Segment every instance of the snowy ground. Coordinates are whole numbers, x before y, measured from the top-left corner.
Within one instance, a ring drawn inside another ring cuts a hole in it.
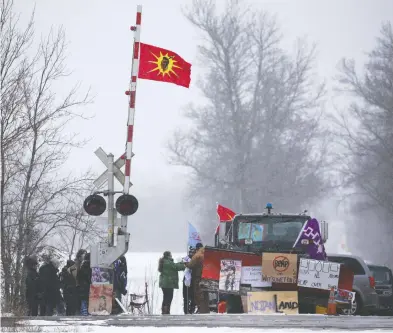
[[[132,332],[135,333],[206,333],[260,333],[268,331],[270,333],[279,333],[283,332],[283,329],[270,329],[262,328],[258,329],[246,328],[242,329],[238,328],[227,328],[223,327],[219,328],[191,327],[151,327],[132,327]],[[69,330],[55,330],[50,327],[44,327],[46,328],[39,332],[53,332],[92,333],[108,333],[108,327],[93,327],[79,327],[69,328]],[[128,333],[131,331],[129,327],[110,327],[110,333]],[[294,333],[315,332],[315,330],[307,329],[285,329],[285,333]],[[356,330],[357,333],[370,332],[390,332],[385,330]],[[326,330],[330,333],[342,333],[344,330]]]

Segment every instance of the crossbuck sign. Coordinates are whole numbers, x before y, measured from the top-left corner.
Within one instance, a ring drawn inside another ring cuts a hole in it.
[[[124,173],[120,170],[125,164],[125,158],[122,156],[116,160],[113,165],[113,169],[115,178],[119,181],[122,186],[124,186],[125,178],[125,177]],[[93,183],[96,188],[99,189],[108,181],[107,170],[101,174]],[[102,161],[104,165],[108,168],[108,159],[107,155],[104,150],[100,147],[95,151],[96,156]],[[133,152],[131,157],[135,156]],[[132,184],[130,181],[130,186],[131,188]]]

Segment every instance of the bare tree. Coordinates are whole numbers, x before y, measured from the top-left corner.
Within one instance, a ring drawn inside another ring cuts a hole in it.
[[[208,220],[213,220],[216,200],[238,211],[263,211],[265,202],[273,200],[283,210],[300,209],[300,205],[318,197],[326,181],[322,173],[327,138],[320,125],[323,108],[324,85],[315,82],[313,72],[314,67],[315,47],[308,47],[305,42],[299,41],[294,56],[290,56],[280,45],[282,37],[275,19],[264,12],[257,12],[239,1],[228,1],[223,13],[218,13],[214,1],[204,1],[194,0],[191,7],[184,12],[188,20],[203,33],[204,43],[198,47],[202,65],[204,69],[203,79],[197,82],[203,96],[199,106],[189,105],[186,115],[192,125],[190,130],[177,132],[169,146],[172,164],[184,166],[192,171],[192,187],[191,198],[208,209]]]
[[[79,84],[62,96],[55,93],[54,86],[68,75],[65,65],[65,53],[66,47],[64,30],[60,29],[56,32],[52,29],[46,38],[42,39],[35,54],[29,57],[28,52],[33,53],[32,43],[34,35],[33,24],[33,17],[24,31],[20,32],[18,20],[13,11],[13,1],[2,0],[1,27],[2,44],[1,55],[1,161],[2,165],[1,184],[1,240],[2,246],[1,250],[2,270],[5,277],[3,287],[6,304],[10,307],[15,307],[23,297],[23,258],[46,244],[48,240],[59,228],[68,226],[75,210],[69,208],[78,198],[83,202],[82,193],[86,193],[91,180],[89,173],[80,174],[76,172],[66,175],[62,167],[67,160],[70,149],[81,146],[84,142],[75,140],[75,134],[65,135],[64,128],[75,118],[83,119],[82,113],[76,113],[75,109],[89,102],[89,95],[78,96]]]
[[[342,150],[336,155],[341,167],[342,185],[353,189],[352,195],[355,218],[355,222],[349,226],[352,243],[362,252],[366,255],[372,255],[377,261],[381,261],[380,253],[390,253],[393,248],[393,144],[393,31],[391,23],[383,23],[375,48],[368,55],[368,60],[364,65],[362,74],[356,69],[354,60],[343,59],[339,79],[341,91],[345,96],[350,95],[353,99],[349,107],[342,110],[334,120],[337,127],[337,137]],[[363,247],[371,238],[380,245],[376,247]],[[389,258],[391,265],[393,260]]]
[[[106,230],[97,223],[96,219],[85,214],[81,209],[75,208],[74,210],[74,214],[69,213],[69,217],[67,220],[67,225],[60,228],[59,239],[56,239],[56,243],[55,247],[62,252],[67,254],[69,259],[72,259],[72,256],[75,255],[76,251],[85,247],[103,240]]]

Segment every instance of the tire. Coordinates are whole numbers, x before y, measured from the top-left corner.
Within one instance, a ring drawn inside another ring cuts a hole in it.
[[[343,309],[339,312],[344,315],[360,315],[362,310],[362,302],[360,296],[356,293],[355,299],[350,309]]]

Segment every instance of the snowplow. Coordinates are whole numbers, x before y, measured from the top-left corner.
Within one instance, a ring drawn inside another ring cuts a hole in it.
[[[215,240],[215,246],[205,246],[201,286],[202,289],[209,292],[209,298],[218,302],[223,299],[230,303],[238,304],[235,306],[227,305],[228,313],[243,313],[251,303],[246,299],[253,295],[268,295],[257,292],[272,292],[277,304],[277,295],[284,292],[291,293],[296,293],[296,300],[288,301],[284,293],[284,299],[279,303],[288,308],[296,306],[296,313],[316,313],[319,307],[327,308],[332,285],[328,284],[324,278],[326,276],[336,279],[335,292],[341,294],[345,291],[352,291],[353,274],[347,267],[338,267],[336,276],[333,272],[328,273],[331,262],[323,262],[321,267],[324,272],[314,272],[312,277],[309,268],[305,271],[304,267],[307,258],[315,264],[308,254],[307,248],[313,240],[307,241],[302,241],[300,245],[294,246],[306,222],[312,218],[305,213],[299,214],[275,214],[271,213],[272,206],[268,204],[266,213],[252,214],[236,214],[231,222],[220,223],[219,233]],[[278,272],[278,278],[266,279],[262,273],[263,268],[267,269],[267,265],[262,263],[264,258],[271,257],[271,266]],[[310,275],[310,279],[298,279],[297,272],[293,279],[286,274],[292,269],[288,257],[296,258],[293,271],[302,272]],[[241,265],[240,269],[238,287],[229,291],[227,287],[229,279],[235,280],[235,265]],[[321,238],[324,244],[328,237],[328,224],[324,221],[320,226]],[[337,307],[345,308],[350,306],[350,302],[337,302]],[[269,305],[271,302],[261,300],[252,304]],[[231,272],[225,276],[228,265],[232,265]],[[280,312],[276,305],[274,312]],[[353,297],[347,293],[343,296]],[[224,278],[227,282],[221,282]],[[321,283],[317,283],[320,278]]]

